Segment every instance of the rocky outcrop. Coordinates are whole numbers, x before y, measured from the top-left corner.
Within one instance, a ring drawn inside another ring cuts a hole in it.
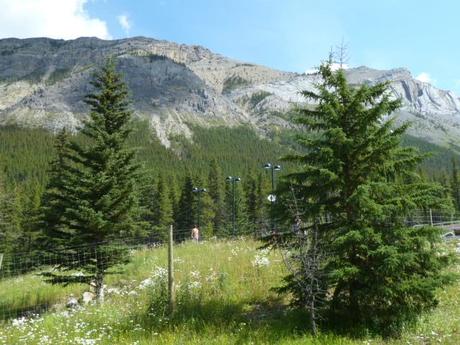
[[[312,90],[319,77],[315,74],[301,74],[278,71],[265,67],[230,59],[199,46],[190,46],[141,37],[109,41],[92,38],[82,38],[68,41],[43,38],[27,39],[0,39],[0,124],[19,124],[25,126],[39,126],[54,130],[64,127],[77,129],[89,110],[83,101],[85,95],[92,91],[89,82],[94,71],[109,57],[116,57],[119,70],[123,72],[133,98],[133,108],[137,116],[147,119],[164,145],[168,146],[170,136],[178,133],[192,138],[191,124],[204,126],[249,124],[261,132],[290,126],[286,113],[296,104],[309,103],[300,94],[300,90]],[[454,144],[460,141],[460,99],[452,92],[438,89],[431,85],[414,79],[406,69],[397,69],[383,71],[362,67],[346,70],[349,81],[356,84],[390,81],[392,93],[403,100],[403,107],[397,115],[400,122],[410,120],[413,124],[411,134],[439,144]]]

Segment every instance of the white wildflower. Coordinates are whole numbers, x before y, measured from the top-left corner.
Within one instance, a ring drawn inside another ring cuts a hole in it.
[[[12,320],[12,326],[17,327],[24,327],[26,324],[28,320],[24,317],[22,317]]]
[[[108,294],[114,294],[118,295],[121,294],[121,290],[118,288],[114,287],[112,288],[108,288],[107,291]]]
[[[199,279],[200,277],[200,272],[198,271],[191,271],[190,273],[191,277],[195,279]]]
[[[139,288],[140,289],[144,289],[148,287],[153,286],[155,283],[153,279],[152,278],[148,278],[144,280],[140,283]]]
[[[193,281],[189,283],[188,286],[191,289],[197,289],[201,288],[201,283],[198,281]]]
[[[152,277],[158,279],[163,279],[167,277],[168,271],[168,270],[162,267],[156,267],[152,274]]]
[[[255,255],[255,257],[253,261],[252,260],[252,265],[255,267],[259,267],[268,266],[270,265],[270,261],[268,258],[268,257],[261,255]]]

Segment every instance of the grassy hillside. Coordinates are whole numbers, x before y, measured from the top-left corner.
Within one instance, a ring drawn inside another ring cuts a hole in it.
[[[415,330],[407,330],[402,338],[386,342],[377,338],[354,339],[328,334],[321,334],[315,339],[308,331],[308,321],[305,314],[287,308],[288,299],[277,295],[269,288],[279,285],[286,272],[279,253],[258,251],[259,243],[245,239],[241,240],[198,243],[185,243],[175,247],[175,259],[178,303],[176,313],[170,318],[166,312],[166,252],[164,248],[138,250],[132,253],[132,262],[122,270],[122,274],[111,276],[107,284],[109,293],[103,306],[89,305],[73,311],[66,310],[62,304],[71,292],[79,296],[85,287],[77,286],[63,288],[50,286],[42,282],[36,274],[1,282],[1,297],[4,302],[6,295],[31,302],[41,288],[42,298],[48,298],[55,306],[55,310],[36,318],[29,318],[6,321],[0,326],[0,344],[92,344],[264,344],[326,344],[330,345],[395,344],[460,344],[460,303],[457,296],[460,291],[460,283],[439,292],[440,304],[433,314],[425,316]]]

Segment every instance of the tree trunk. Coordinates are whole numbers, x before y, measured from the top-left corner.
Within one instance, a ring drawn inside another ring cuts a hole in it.
[[[312,332],[316,337],[317,333],[316,314],[315,311],[315,299],[313,295],[312,298],[310,308],[310,312],[311,322]]]
[[[96,299],[97,303],[102,304],[104,301],[104,271],[101,267],[97,267],[95,279],[95,289]]]

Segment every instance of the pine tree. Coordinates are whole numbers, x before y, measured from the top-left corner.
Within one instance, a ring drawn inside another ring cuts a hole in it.
[[[196,216],[194,212],[194,202],[193,187],[194,187],[192,179],[190,175],[185,178],[181,193],[181,194],[175,213],[174,217],[175,221],[175,239],[178,241],[182,241],[190,237],[189,234],[195,223]]]
[[[457,163],[455,159],[456,158],[452,158],[452,173],[451,180],[450,184],[452,197],[454,201],[456,209],[460,211],[460,186],[458,178],[458,172]]]
[[[22,189],[17,192],[20,195],[16,196],[23,199],[21,203],[23,205],[20,217],[21,219],[21,237],[17,244],[21,251],[28,252],[32,262],[34,260],[34,256],[40,253],[39,249],[41,238],[41,232],[36,226],[40,216],[40,201],[42,192],[40,185],[36,180],[31,183],[30,191],[27,195]]]
[[[199,226],[201,238],[209,238],[213,236],[214,232],[213,223],[216,217],[214,209],[215,204],[213,203],[213,199],[209,193],[211,189],[206,187],[200,178],[195,178],[195,186],[199,191],[194,193],[193,209],[194,217],[194,224]]]
[[[54,146],[56,155],[50,164],[49,175],[49,180],[45,191],[42,196],[41,205],[41,213],[37,228],[42,231],[44,240],[42,245],[44,249],[53,250],[59,250],[66,246],[73,236],[73,232],[70,228],[69,220],[66,216],[66,209],[71,207],[71,202],[73,186],[77,182],[72,172],[73,167],[70,163],[69,159],[71,152],[69,145],[69,135],[64,127],[56,136]]]
[[[85,101],[90,107],[90,115],[81,131],[88,144],[83,144],[74,140],[66,144],[63,133],[57,144],[58,156],[52,166],[52,177],[44,199],[45,221],[50,226],[46,230],[47,234],[52,234],[62,248],[89,248],[85,254],[85,260],[63,260],[60,267],[64,270],[79,269],[87,274],[83,277],[78,280],[95,281],[97,301],[102,301],[104,277],[111,267],[125,261],[125,252],[122,246],[109,245],[115,241],[124,240],[142,235],[143,228],[139,221],[140,213],[136,180],[138,176],[138,165],[134,163],[135,154],[133,150],[126,148],[126,142],[131,130],[130,124],[132,116],[129,106],[127,87],[115,68],[115,63],[112,59],[96,74],[91,84],[96,91],[87,96]],[[75,276],[50,274],[51,281],[68,283],[74,280]],[[66,257],[76,252],[69,249]]]
[[[225,180],[222,171],[218,165],[216,160],[211,160],[210,167],[208,179],[208,192],[211,199],[212,203],[211,207],[214,214],[213,225],[213,230],[214,234],[219,234],[222,230],[225,221],[224,217],[225,213],[224,207],[225,185],[224,187]]]
[[[414,322],[420,314],[436,305],[435,291],[446,282],[442,269],[448,262],[448,256],[439,255],[440,238],[438,230],[430,227],[414,228],[405,225],[405,219],[413,210],[446,204],[441,186],[430,183],[426,183],[417,178],[416,169],[422,158],[414,148],[402,148],[399,142],[408,125],[396,127],[392,119],[384,120],[383,116],[393,113],[400,105],[400,101],[391,99],[387,83],[355,87],[348,84],[343,70],[332,71],[329,64],[323,64],[318,71],[323,80],[316,85],[316,91],[303,91],[304,96],[315,101],[317,107],[300,109],[297,122],[305,128],[304,134],[299,135],[298,142],[304,149],[303,153],[290,155],[286,159],[298,165],[298,171],[288,174],[284,183],[285,199],[295,198],[304,222],[317,227],[317,239],[326,253],[315,271],[322,274],[317,277],[325,302],[321,311],[328,321],[347,328],[364,328],[385,335],[398,335],[404,327]],[[308,309],[307,301],[312,301],[307,289],[301,289],[306,270],[299,261],[296,267],[286,279],[286,289],[293,293],[298,304]],[[287,242],[294,255],[298,250],[298,236],[291,236]]]
[[[158,182],[157,192],[156,197],[158,206],[156,214],[156,224],[155,229],[156,233],[160,235],[162,239],[166,240],[170,225],[173,223],[173,204],[171,200],[171,193],[165,180],[161,175]]]
[[[18,213],[21,209],[19,202],[21,201],[16,198],[16,193],[12,193],[7,190],[3,171],[0,170],[0,253],[2,254],[14,252],[15,244],[21,233],[20,223],[22,219],[18,218]]]
[[[226,184],[225,195],[225,208],[226,224],[225,231],[227,235],[236,236],[249,233],[253,230],[249,225],[247,214],[246,202],[246,198],[243,190],[241,182],[229,182]],[[232,228],[235,224],[235,229]],[[234,189],[232,188],[234,183]]]
[[[247,214],[249,225],[252,229],[252,231],[261,231],[268,226],[269,216],[267,208],[269,204],[267,197],[270,193],[270,187],[267,179],[260,173],[256,174],[250,172],[244,180],[244,189],[246,192],[246,196]]]

